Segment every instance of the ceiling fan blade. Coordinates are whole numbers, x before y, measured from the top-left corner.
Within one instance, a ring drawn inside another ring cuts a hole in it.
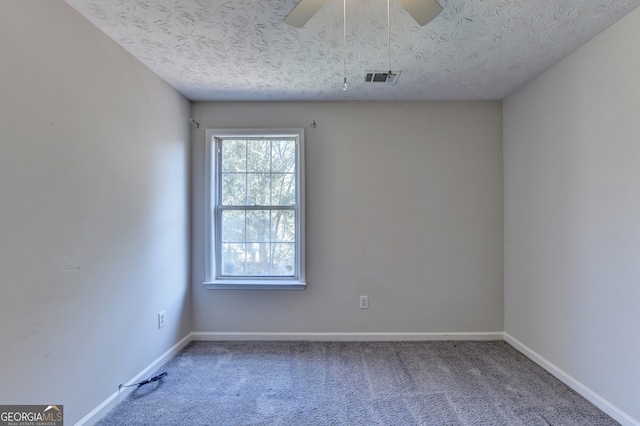
[[[436,0],[398,0],[403,7],[414,19],[420,26],[424,26],[431,21],[441,13],[443,9]]]
[[[303,27],[306,23],[324,4],[327,0],[301,0],[284,19],[284,22],[289,25],[298,28]]]

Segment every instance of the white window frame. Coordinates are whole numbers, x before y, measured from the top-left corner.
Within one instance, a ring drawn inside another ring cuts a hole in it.
[[[205,129],[205,206],[206,210],[205,223],[205,280],[204,284],[207,289],[276,289],[301,290],[306,287],[305,274],[305,222],[304,143],[304,129],[300,128],[293,129]],[[290,277],[221,277],[216,270],[217,256],[216,232],[219,232],[220,212],[216,204],[220,187],[216,180],[219,175],[218,164],[217,138],[226,139],[235,137],[240,138],[253,138],[260,137],[275,139],[279,137],[296,138],[296,214],[296,265],[297,275]]]

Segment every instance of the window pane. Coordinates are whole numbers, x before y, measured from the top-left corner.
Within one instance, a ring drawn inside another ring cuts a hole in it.
[[[266,243],[250,243],[246,245],[247,251],[247,275],[262,275],[264,276],[269,275],[270,253],[270,244]]]
[[[247,242],[269,242],[270,238],[270,218],[269,211],[260,210],[254,211],[250,209],[247,213]]]
[[[254,205],[261,206],[270,205],[270,186],[271,178],[268,173],[252,173],[247,175],[248,205]]]
[[[209,150],[216,161],[208,162],[211,188],[215,189],[211,202],[212,220],[207,242],[211,249],[211,260],[214,264],[208,264],[207,270],[216,273],[211,278],[215,285],[226,286],[225,278],[232,282],[244,279],[269,282],[269,277],[277,277],[272,283],[276,288],[284,281],[293,283],[304,268],[299,249],[304,242],[304,207],[297,205],[302,188],[298,187],[297,172],[303,168],[304,157],[299,155],[304,150],[304,141],[299,131],[267,131],[263,132],[234,130],[214,133],[209,141],[217,148]]]
[[[222,175],[222,205],[246,205],[246,174],[226,173]]]
[[[272,218],[271,222],[272,232],[272,241],[287,242],[295,242],[295,212],[291,210],[278,210],[271,212]]]
[[[274,174],[271,176],[272,180],[272,205],[277,206],[291,206],[296,204],[296,189],[295,174],[291,173],[289,174]]]
[[[231,211],[227,210],[222,212],[222,242],[245,242],[245,211]]]
[[[296,142],[293,140],[281,140],[272,142],[272,172],[277,173],[295,173],[296,146]]]
[[[222,270],[224,275],[245,275],[244,261],[245,259],[245,244],[229,243],[222,244],[223,248],[221,263]]]
[[[222,140],[222,172],[246,172],[246,141],[242,140]]]
[[[295,265],[295,243],[274,243],[272,246],[272,259],[273,257],[271,272],[272,275],[283,276],[291,276],[296,274]]]
[[[271,142],[262,140],[249,140],[247,147],[247,172],[262,172],[266,173],[270,172]]]

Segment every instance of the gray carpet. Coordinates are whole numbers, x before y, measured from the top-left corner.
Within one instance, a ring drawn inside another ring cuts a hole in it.
[[[618,425],[611,418],[504,342],[193,342],[157,372],[169,372],[164,379],[138,388],[103,418],[99,425],[376,425],[577,425]]]

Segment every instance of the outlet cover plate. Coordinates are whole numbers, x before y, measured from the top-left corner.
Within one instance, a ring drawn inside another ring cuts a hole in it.
[[[369,306],[368,297],[369,296],[363,295],[361,296],[360,297],[360,308],[363,309],[368,309]]]

